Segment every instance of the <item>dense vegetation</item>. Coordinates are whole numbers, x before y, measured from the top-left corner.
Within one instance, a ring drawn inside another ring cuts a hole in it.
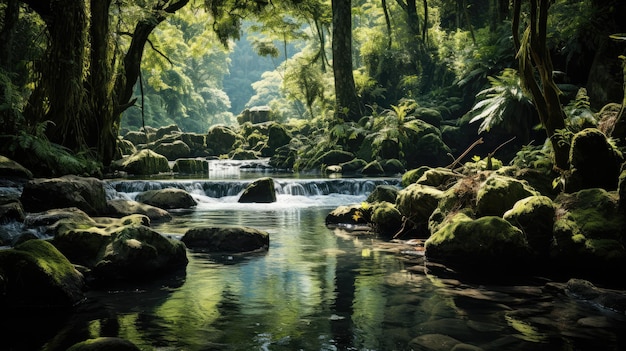
[[[585,126],[599,126],[621,147],[624,88],[623,59],[626,4],[617,0],[554,1],[450,0],[355,0],[351,2],[314,0],[248,1],[221,0],[63,1],[6,0],[0,6],[0,153],[22,161],[40,175],[102,174],[120,154],[119,139],[129,131],[176,124],[182,131],[203,134],[216,125],[229,126],[237,136],[225,154],[232,157],[235,151],[250,151],[250,156],[272,156],[276,166],[297,170],[320,170],[329,152],[346,151],[365,161],[397,160],[406,168],[450,163],[480,137],[485,141],[472,151],[484,158],[513,137],[498,157],[507,160],[532,142],[540,148],[546,136],[550,142],[540,151],[558,170],[567,171],[570,137]],[[268,130],[245,122],[243,108],[270,106],[270,120],[280,123],[292,140],[267,152]]]

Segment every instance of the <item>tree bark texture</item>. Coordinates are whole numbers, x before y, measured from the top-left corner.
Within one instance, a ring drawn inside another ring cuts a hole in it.
[[[345,0],[332,0],[332,37],[333,67],[336,99],[335,104],[335,116],[350,121],[358,121],[362,116],[362,111],[360,102],[356,92],[352,64],[352,36],[351,1]]]
[[[521,0],[514,0],[514,11],[512,27],[514,42],[516,46],[521,80],[524,87],[529,92],[536,107],[540,119],[554,150],[554,166],[561,170],[569,170],[569,144],[560,139],[558,131],[565,128],[565,115],[559,97],[560,91],[553,79],[553,68],[549,52],[546,45],[547,23],[549,4],[549,0],[530,0],[530,8],[529,21],[522,40],[519,36],[520,32]],[[539,77],[539,83],[535,78],[535,72]]]

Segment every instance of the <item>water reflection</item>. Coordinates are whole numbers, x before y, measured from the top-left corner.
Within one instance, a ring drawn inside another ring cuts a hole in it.
[[[203,225],[247,225],[270,232],[270,247],[267,253],[248,256],[188,252],[189,263],[185,271],[152,283],[137,282],[89,292],[89,302],[83,305],[73,314],[62,318],[32,314],[13,317],[25,330],[28,320],[39,320],[37,337],[10,333],[0,350],[65,350],[75,342],[98,336],[117,336],[130,340],[144,350],[420,350],[459,348],[493,350],[617,350],[624,347],[625,319],[546,290],[542,281],[516,286],[490,286],[459,281],[423,273],[421,257],[417,255],[398,255],[372,236],[327,229],[323,224],[325,216],[332,208],[323,206],[311,207],[268,206],[264,209],[252,206],[213,208],[209,206],[201,210],[177,215],[173,221],[156,225],[155,229],[178,237],[190,228]],[[28,338],[30,343],[20,343],[18,338]]]

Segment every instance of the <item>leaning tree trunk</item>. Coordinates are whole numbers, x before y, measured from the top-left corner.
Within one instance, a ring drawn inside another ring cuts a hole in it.
[[[560,92],[553,79],[553,68],[546,42],[548,10],[549,6],[549,0],[530,0],[530,8],[529,23],[525,31],[523,39],[519,38],[519,32],[521,9],[521,0],[514,0],[514,10],[512,27],[514,42],[516,46],[519,65],[521,82],[525,88],[530,94],[535,105],[540,119],[554,150],[554,164],[557,169],[564,170],[569,169],[569,143],[561,139],[558,131],[565,128],[565,115],[559,97]],[[535,78],[535,72],[539,75],[539,83]]]
[[[347,0],[332,0],[332,37],[333,67],[336,99],[335,108],[335,116],[346,120],[357,121],[362,117],[362,112],[361,105],[356,92],[352,64],[352,38],[351,1]]]

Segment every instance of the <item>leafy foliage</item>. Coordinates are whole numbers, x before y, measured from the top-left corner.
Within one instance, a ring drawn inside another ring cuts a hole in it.
[[[488,77],[491,87],[478,93],[477,97],[480,101],[476,103],[469,113],[474,115],[470,122],[474,122],[481,121],[478,133],[487,132],[495,126],[503,124],[506,130],[513,132],[525,120],[529,119],[533,109],[531,101],[520,86],[520,79],[516,71],[512,69],[505,69],[502,74],[496,77]]]

